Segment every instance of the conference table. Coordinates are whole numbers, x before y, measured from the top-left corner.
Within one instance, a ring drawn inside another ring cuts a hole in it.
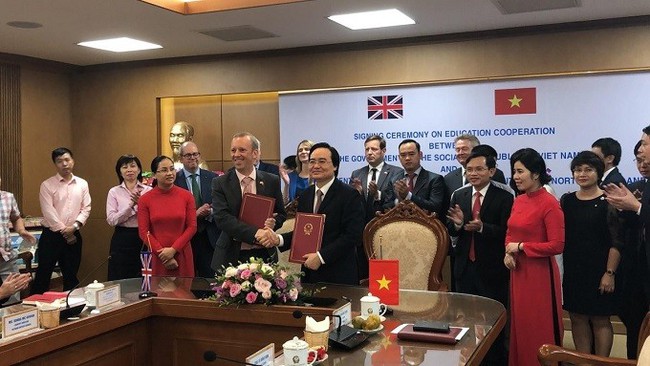
[[[294,319],[294,310],[300,310],[320,320],[351,300],[352,313],[360,311],[360,298],[367,294],[367,288],[319,284],[318,288],[325,287],[315,296],[331,299],[334,303],[326,307],[248,305],[220,307],[213,301],[197,298],[208,285],[208,279],[163,277],[153,277],[152,288],[159,296],[140,300],[141,279],[131,279],[104,283],[108,285],[119,284],[123,303],[94,315],[86,308],[78,320],[63,321],[60,326],[27,335],[20,335],[0,340],[0,365],[222,365],[235,364],[225,361],[208,362],[204,358],[205,352],[214,352],[217,356],[240,360],[273,342],[278,356],[286,339],[303,335],[304,319]],[[324,365],[478,365],[506,322],[506,313],[503,305],[490,299],[465,294],[409,290],[400,290],[400,306],[391,306],[393,313],[385,318],[383,331],[373,335],[362,345],[350,352],[330,347]],[[403,323],[411,323],[421,319],[446,321],[453,326],[468,327],[468,331],[456,345],[449,345],[398,340],[391,330]],[[3,315],[19,310],[27,304],[0,309]],[[78,289],[72,296],[82,294],[84,290]]]

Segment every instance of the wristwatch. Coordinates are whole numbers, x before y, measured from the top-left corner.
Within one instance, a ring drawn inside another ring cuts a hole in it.
[[[76,231],[79,231],[80,227],[78,223],[78,222],[75,221],[73,224],[73,228],[74,227]]]
[[[615,271],[607,269],[605,273],[610,276],[614,276],[616,273]]]

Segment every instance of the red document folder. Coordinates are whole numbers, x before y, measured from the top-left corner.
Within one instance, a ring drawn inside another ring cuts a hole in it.
[[[275,198],[247,193],[243,197],[239,215],[240,220],[248,224],[257,228],[263,228],[265,220],[268,218],[273,217],[273,211],[275,203]]]
[[[289,261],[295,263],[303,263],[306,261],[302,258],[305,254],[317,252],[321,247],[324,225],[325,219],[325,215],[321,214],[302,213],[300,212],[296,214],[295,224],[292,239]]]
[[[455,344],[459,341],[455,338],[460,334],[460,332],[464,329],[459,327],[450,327],[449,333],[422,332],[413,330],[413,326],[412,324],[405,327],[397,333],[397,337],[402,340],[406,340],[426,342],[440,343],[449,344]]]

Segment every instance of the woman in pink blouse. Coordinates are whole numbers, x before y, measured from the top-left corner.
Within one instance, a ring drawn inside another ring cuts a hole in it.
[[[114,226],[115,230],[111,240],[110,251],[110,258],[108,266],[108,280],[114,280],[137,277],[141,277],[140,253],[144,244],[138,234],[137,209],[140,196],[152,188],[141,183],[142,177],[142,168],[140,160],[135,155],[123,155],[118,159],[115,169],[120,184],[110,189],[108,193],[106,208],[107,221],[109,225]]]

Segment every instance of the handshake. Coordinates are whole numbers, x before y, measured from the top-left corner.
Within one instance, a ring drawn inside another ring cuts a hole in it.
[[[274,232],[275,222],[275,218],[269,218],[265,220],[264,228],[258,229],[255,235],[256,244],[262,245],[266,248],[274,247],[279,245],[280,243],[279,235]]]

